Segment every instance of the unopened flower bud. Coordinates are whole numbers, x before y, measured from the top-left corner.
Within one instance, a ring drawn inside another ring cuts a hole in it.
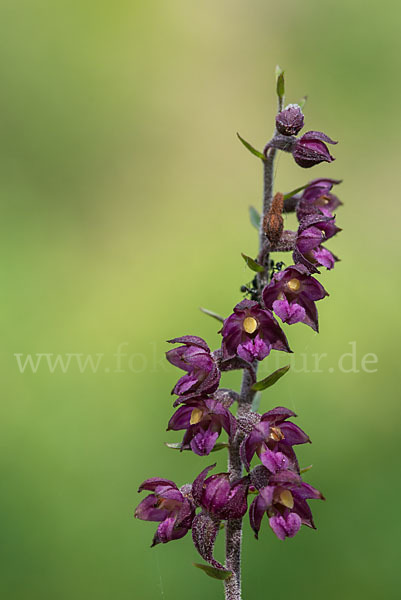
[[[274,247],[280,239],[283,231],[284,223],[282,215],[283,208],[284,202],[284,197],[282,193],[277,193],[274,197],[269,211],[266,215],[263,222],[263,228],[266,235]]]
[[[304,168],[309,168],[324,161],[331,162],[335,160],[331,155],[325,143],[335,144],[338,143],[321,132],[309,131],[297,140],[292,149],[292,153],[295,161],[298,165]]]
[[[277,131],[283,135],[289,136],[293,135],[297,135],[304,126],[304,117],[301,108],[296,104],[290,104],[276,116],[276,125]]]

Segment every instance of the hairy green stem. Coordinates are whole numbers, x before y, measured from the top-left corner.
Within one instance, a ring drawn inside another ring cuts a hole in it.
[[[232,571],[234,575],[225,581],[225,600],[241,600],[241,553],[242,531],[242,519],[232,519],[227,521],[226,534],[226,568]],[[265,266],[264,272],[258,273],[258,287],[259,291],[268,283],[269,271],[269,257],[267,241],[263,228],[263,218],[269,212],[273,196],[274,172],[274,165],[276,153],[276,149],[270,149],[263,163],[263,208],[259,236],[259,262]],[[252,403],[255,393],[252,389],[252,380],[248,370],[244,370],[243,374],[241,391],[238,403],[238,417],[245,418],[252,409]],[[241,478],[243,470],[239,452],[239,447],[243,437],[242,433],[238,432],[229,449],[228,470],[231,482]],[[253,368],[258,369],[256,360]],[[279,101],[279,111],[283,103]]]

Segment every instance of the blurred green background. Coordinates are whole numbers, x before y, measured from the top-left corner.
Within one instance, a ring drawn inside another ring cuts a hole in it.
[[[2,351],[0,542],[1,596],[9,600],[43,599],[168,600],[222,598],[222,585],[190,566],[198,558],[190,538],[149,549],[155,526],[133,519],[138,484],[149,476],[163,476],[184,484],[213,460],[167,449],[162,442],[181,439],[164,428],[172,412],[170,390],[180,374],[163,359],[169,337],[191,333],[205,337],[214,348],[219,344],[218,323],[198,312],[200,304],[227,316],[240,297],[239,286],[251,279],[239,253],[256,254],[256,236],[248,221],[248,205],[261,203],[261,166],[235,139],[236,130],[260,149],[272,132],[275,105],[274,68],[278,62],[286,71],[287,100],[295,102],[307,93],[306,128],[322,130],[341,142],[333,150],[337,162],[307,171],[297,168],[287,154],[279,157],[276,189],[285,192],[321,175],[345,179],[338,192],[345,205],[337,214],[344,231],[329,245],[343,260],[321,278],[331,295],[320,306],[320,336],[303,326],[286,327],[297,366],[275,387],[263,394],[262,410],[281,404],[295,409],[314,444],[300,450],[302,465],[314,464],[306,479],[325,493],[328,502],[312,504],[319,531],[305,529],[293,540],[278,542],[265,522],[258,542],[245,525],[243,599],[288,597],[342,599],[400,598],[400,491],[399,319],[400,127],[400,2],[385,0],[375,5],[360,1],[178,0],[115,0],[2,0],[0,4],[0,136]],[[80,373],[75,357],[64,374],[59,366],[51,373],[44,358],[36,372],[19,370],[16,356],[39,353],[101,355],[98,370]],[[341,372],[337,360],[350,350],[355,341],[357,364],[353,372]],[[379,358],[373,374],[361,370],[362,357],[371,352]],[[263,374],[289,360],[278,352],[263,364]],[[313,372],[313,354],[327,353],[319,373]],[[224,383],[238,385],[238,375],[230,375]],[[120,345],[121,365],[115,356]]]

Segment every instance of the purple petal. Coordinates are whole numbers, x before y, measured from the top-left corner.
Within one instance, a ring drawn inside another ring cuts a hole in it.
[[[319,281],[315,278],[311,276],[307,276],[302,282],[302,290],[299,295],[299,299],[300,298],[308,297],[311,301],[317,301],[329,295],[325,289]]]
[[[302,135],[303,136],[299,139],[303,141],[318,140],[332,144],[337,144],[338,142],[331,139],[330,137],[323,133],[318,131],[309,131]]]
[[[306,229],[300,233],[297,239],[297,249],[303,254],[308,252],[319,246],[323,239],[323,235],[321,229],[314,226],[311,226]]]
[[[303,499],[324,499],[324,497],[320,491],[313,487],[309,484],[303,482],[300,486],[296,488],[295,492],[297,496]]]
[[[273,303],[273,310],[278,317],[284,322],[290,324],[294,324],[299,322],[303,322],[305,318],[305,309],[297,303],[293,301],[290,305],[286,297],[282,300],[278,300]]]
[[[306,443],[311,441],[305,432],[292,422],[285,422],[280,425],[280,429],[284,436],[284,439],[280,443],[288,445],[293,445]]]
[[[167,430],[178,430],[187,429],[190,425],[190,421],[192,413],[194,409],[193,403],[189,406],[185,405],[180,407],[173,415],[170,420],[168,424]]]
[[[231,519],[242,518],[245,514],[247,510],[247,499],[249,483],[246,483],[242,480],[231,486],[231,490],[229,499],[224,508],[224,518]]]
[[[270,517],[269,522],[270,526],[275,534],[280,540],[284,540],[287,534],[286,528],[286,524],[284,518],[281,516]]]
[[[295,513],[290,513],[286,519],[282,516],[277,516],[269,518],[269,523],[273,531],[280,540],[284,540],[286,536],[287,537],[294,537],[299,530],[301,525],[301,520],[299,516]]]
[[[253,501],[250,506],[249,512],[250,522],[251,527],[255,533],[255,537],[258,538],[258,536],[261,524],[266,508],[265,503],[262,497],[259,494]]]
[[[205,483],[202,498],[202,504],[209,512],[217,514],[225,507],[230,493],[230,484],[228,474],[222,474],[214,475],[208,478]]]
[[[304,293],[299,296],[299,301],[303,304],[304,308],[304,317],[303,322],[311,327],[314,331],[318,332],[318,312],[314,301],[310,300]]]
[[[291,487],[291,490],[295,490],[294,493],[296,493],[296,491],[302,482],[300,475],[298,473],[288,469],[289,470],[285,470],[279,471],[271,476],[269,482],[270,486],[279,486],[283,485],[286,487]],[[297,486],[296,488],[290,486]]]
[[[178,489],[174,482],[166,479],[160,478],[150,478],[144,481],[139,487],[138,492],[145,490],[154,491],[159,487],[170,487]]]
[[[287,408],[283,407],[277,407],[265,413],[261,416],[262,421],[267,421],[271,424],[276,424],[280,423],[286,419],[297,416],[293,411]]]
[[[168,339],[168,343],[183,343],[187,345],[193,345],[198,346],[202,348],[208,352],[210,352],[209,346],[207,344],[203,339],[197,336],[194,336],[186,335],[184,336],[179,337],[169,340]]]
[[[192,495],[196,504],[199,506],[201,502],[203,490],[203,486],[206,479],[209,471],[216,467],[216,462],[214,464],[207,467],[199,474],[195,480],[192,485]]]
[[[293,512],[297,513],[300,516],[302,524],[303,524],[311,528],[316,529],[313,519],[312,513],[306,501],[298,498],[293,494],[294,499],[294,503]]]
[[[335,259],[331,252],[320,245],[319,249],[313,250],[313,255],[317,263],[325,267],[330,271],[335,265]]]
[[[289,465],[289,459],[281,452],[274,452],[268,449],[260,454],[260,458],[263,465],[270,471],[274,473],[282,469],[287,469]]]
[[[219,436],[219,432],[214,432],[209,429],[205,430],[200,430],[193,438],[190,443],[191,448],[194,453],[200,456],[204,456],[209,454],[213,449],[216,442]]]
[[[249,362],[251,362],[256,359],[260,361],[269,355],[271,349],[271,345],[266,343],[258,334],[254,339],[248,339],[245,343],[238,345],[237,349],[237,353],[239,357]]]
[[[137,507],[135,511],[135,517],[141,520],[152,521],[162,521],[168,516],[168,512],[166,509],[162,509],[156,508],[158,498],[152,494],[143,499]]]

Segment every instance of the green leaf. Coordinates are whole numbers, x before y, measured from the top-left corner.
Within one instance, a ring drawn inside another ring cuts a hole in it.
[[[205,308],[201,307],[200,308],[201,312],[223,323],[224,322],[224,318],[218,314]]]
[[[243,253],[241,253],[241,255],[250,269],[255,272],[262,272],[264,271],[264,267],[256,262],[256,261]]]
[[[311,184],[309,183],[307,183],[307,184],[295,189],[288,193],[284,195],[284,200],[286,200],[290,198],[296,194],[300,191],[304,190],[306,188]]]
[[[298,104],[302,111],[304,107],[308,98],[309,97],[305,95],[298,103]]]
[[[253,154],[259,158],[263,160],[266,160],[266,158],[263,153],[262,153],[257,150],[237,133],[237,136],[244,146]]]
[[[284,72],[277,64],[276,69],[276,88],[277,94],[280,99],[284,98],[285,91],[284,76]]]
[[[283,366],[285,367],[280,368],[274,372],[264,379],[254,384],[251,389],[255,391],[261,391],[266,389],[270,387],[276,383],[279,379],[287,373],[290,368],[290,365]]]
[[[217,443],[212,450],[212,452],[215,452],[229,447],[229,444],[224,442],[220,442],[222,443]]]
[[[301,474],[306,472],[310,470],[311,468],[312,470],[313,465],[308,465],[310,466],[300,469],[300,472]]]
[[[217,443],[212,450],[212,452],[215,452],[223,449],[228,448],[229,444],[224,442],[220,442],[222,443]],[[163,444],[169,448],[174,449],[181,450],[182,446],[182,443],[170,443],[166,442]]]
[[[254,412],[258,412],[260,404],[261,398],[261,393],[259,392],[257,392],[254,397],[252,404],[251,410]]]
[[[197,563],[193,563],[193,567],[194,566],[202,570],[209,576],[216,579],[221,580],[225,580],[231,577],[234,574],[230,571],[215,568],[210,565]]]
[[[259,230],[260,226],[261,214],[260,216],[259,212],[252,206],[249,207],[250,220],[252,225],[258,230]]]

